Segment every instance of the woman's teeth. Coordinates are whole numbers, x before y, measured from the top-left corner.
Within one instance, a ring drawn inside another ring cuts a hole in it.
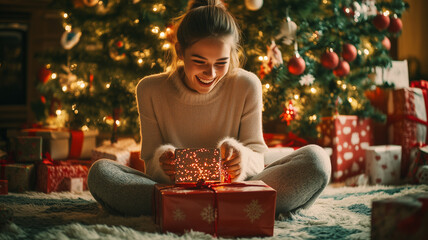
[[[202,79],[200,77],[196,76],[197,79],[201,82],[205,84],[209,84],[213,82],[215,79],[216,78],[208,80]]]

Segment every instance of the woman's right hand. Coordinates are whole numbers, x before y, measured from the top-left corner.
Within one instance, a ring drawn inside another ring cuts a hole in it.
[[[161,167],[165,173],[170,179],[171,181],[175,181],[175,154],[173,151],[169,150],[166,150],[159,158],[159,162]]]

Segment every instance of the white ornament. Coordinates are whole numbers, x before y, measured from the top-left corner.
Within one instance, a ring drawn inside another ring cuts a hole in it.
[[[269,60],[269,63],[271,63],[272,67],[275,67],[280,65],[283,64],[283,60],[282,55],[278,47],[274,41],[272,41],[271,45],[268,47],[267,56]]]
[[[96,6],[94,5],[98,4],[99,0],[83,0],[83,2],[86,6],[91,7]]]
[[[301,86],[305,85],[307,86],[312,85],[315,79],[314,76],[310,74],[305,74],[307,75],[302,76],[300,80],[299,79],[299,84],[300,82]]]
[[[258,200],[253,200],[248,204],[246,205],[244,211],[245,211],[248,218],[250,219],[251,223],[254,223],[254,221],[258,220],[265,211],[264,211],[262,207],[259,203]]]
[[[245,5],[248,10],[255,11],[259,10],[262,6],[263,4],[263,0],[245,0]]]
[[[64,32],[62,36],[60,41],[62,46],[66,49],[68,50],[74,47],[79,41],[82,33],[81,32],[79,29],[73,29],[72,31],[68,31]]]
[[[280,32],[276,37],[276,39],[282,39],[282,42],[287,45],[291,45],[296,38],[297,28],[297,24],[289,18],[286,18],[286,20],[281,22],[280,28]]]

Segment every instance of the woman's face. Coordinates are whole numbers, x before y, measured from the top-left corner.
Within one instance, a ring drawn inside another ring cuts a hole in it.
[[[179,55],[181,60],[184,62],[184,69],[186,77],[185,80],[185,84],[191,89],[199,93],[204,94],[209,93],[222,79],[228,71],[230,62],[230,56],[232,44],[232,37],[217,37],[219,38],[207,37],[209,38],[204,38],[198,41],[186,49],[182,55]]]

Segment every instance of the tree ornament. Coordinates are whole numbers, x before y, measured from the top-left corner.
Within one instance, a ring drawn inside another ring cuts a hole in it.
[[[286,121],[288,126],[290,123],[290,121],[295,119],[296,115],[295,109],[291,100],[287,103],[289,104],[284,107],[283,112],[280,116],[282,118],[281,120],[282,122]]]
[[[303,86],[308,86],[312,85],[315,80],[314,76],[311,74],[307,74],[303,76],[302,76],[300,80],[299,81],[300,85]]]
[[[328,51],[323,53],[321,57],[321,62],[322,66],[328,69],[334,69],[338,66],[339,60],[339,58],[337,54],[330,48]]]
[[[388,29],[389,32],[393,33],[397,33],[401,31],[402,29],[402,22],[400,18],[395,14],[394,15],[394,16],[390,18],[390,23]]]
[[[111,40],[109,46],[109,54],[112,59],[116,61],[120,61],[126,58],[126,53],[125,55],[126,49],[125,42],[121,40]]]
[[[283,60],[282,55],[278,47],[274,41],[272,41],[270,46],[267,47],[268,67],[269,65],[270,70],[274,67],[276,67],[282,64],[283,64]]]
[[[281,40],[282,38],[282,42],[287,45],[291,45],[296,38],[297,28],[297,24],[288,17],[287,16],[286,20],[281,22],[280,28],[280,32],[276,37],[277,40]]]
[[[338,65],[338,67],[333,70],[333,74],[338,77],[342,77],[348,75],[350,71],[350,66],[348,62],[344,60],[341,60]]]
[[[342,56],[346,61],[351,62],[356,59],[357,55],[357,50],[355,46],[351,44],[347,43],[345,43],[342,47]]]
[[[390,23],[390,20],[388,16],[383,13],[378,13],[373,19],[373,25],[380,31],[387,29]]]
[[[83,0],[84,5],[89,6],[87,7],[92,7],[98,4],[99,2],[99,0]]]
[[[262,6],[263,4],[263,0],[245,0],[245,5],[247,9],[251,11],[255,11],[259,10]]]
[[[45,66],[41,67],[38,73],[38,78],[40,82],[45,83],[50,79],[52,73],[50,69]]]
[[[391,43],[388,37],[385,36],[382,41],[382,43],[381,41],[382,45],[386,48],[385,49],[389,51],[391,47]]]
[[[347,17],[353,17],[354,15],[354,11],[351,7],[347,6],[344,6],[342,9],[342,10]]]
[[[289,60],[288,65],[288,70],[291,74],[295,75],[299,75],[303,73],[306,67],[306,65],[304,59],[296,52],[294,56]]]
[[[68,50],[72,48],[79,42],[81,35],[82,34],[80,30],[76,28],[71,31],[66,31],[63,33],[60,41],[63,48]]]

